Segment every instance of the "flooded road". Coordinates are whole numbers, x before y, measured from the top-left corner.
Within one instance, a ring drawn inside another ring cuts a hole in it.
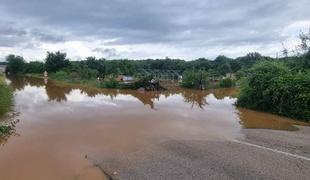
[[[238,139],[246,137],[242,129],[248,128],[253,129],[268,129],[298,131],[294,121],[269,114],[242,109],[238,109],[233,105],[236,100],[236,89],[225,89],[211,90],[206,92],[178,89],[162,92],[144,92],[124,90],[102,90],[56,83],[51,81],[46,82],[42,79],[20,77],[9,80],[14,90],[15,111],[20,112],[17,118],[21,121],[16,124],[15,133],[1,142],[0,151],[0,169],[1,179],[9,180],[14,179],[32,180],[51,179],[108,179],[107,174],[118,170],[107,167],[107,172],[99,165],[107,161],[115,163],[115,157],[129,155],[165,142],[194,140],[199,141],[222,142],[231,139]],[[136,157],[135,161],[144,161]]]

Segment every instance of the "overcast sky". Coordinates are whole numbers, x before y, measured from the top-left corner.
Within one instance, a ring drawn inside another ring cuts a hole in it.
[[[0,0],[0,62],[7,55],[11,53],[24,56],[28,60],[43,59],[48,51],[65,51],[70,58],[77,59],[89,56],[109,58],[128,58],[132,59],[153,58],[162,58],[167,56],[173,58],[193,59],[203,57],[212,59],[218,55],[224,55],[232,57],[242,56],[249,52],[257,51],[265,55],[275,56],[282,48],[282,42],[288,47],[293,47],[297,42],[299,30],[307,31],[310,27],[310,0],[87,0]]]

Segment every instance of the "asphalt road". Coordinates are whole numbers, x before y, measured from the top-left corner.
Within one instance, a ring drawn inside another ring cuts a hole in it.
[[[105,157],[98,163],[101,168],[114,179],[130,179],[135,180],[139,179],[143,180],[147,179],[154,180],[174,179],[178,180],[182,179],[186,180],[195,179],[279,179],[304,180],[310,179],[310,127],[299,127],[300,131],[281,131],[277,130],[243,129],[244,138],[236,139],[229,139],[221,141],[183,140],[170,140],[159,143],[159,144],[136,151],[129,154],[116,154],[110,157]]]

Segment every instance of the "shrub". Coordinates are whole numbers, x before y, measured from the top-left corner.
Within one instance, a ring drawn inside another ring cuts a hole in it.
[[[81,66],[77,72],[75,73],[78,73],[80,79],[83,80],[88,80],[93,78],[97,78],[96,77],[98,73],[98,71],[93,69],[91,69],[86,66]]]
[[[238,98],[237,105],[253,109],[265,111],[289,117],[294,118],[300,119],[308,121],[310,120],[310,75],[309,71],[307,72],[298,72],[298,73],[290,71],[287,67],[279,63],[266,62],[262,63],[259,63],[249,70],[249,73],[246,78],[241,84],[241,90]]]
[[[106,81],[100,83],[99,86],[99,87],[104,88],[117,88],[119,85],[118,81],[114,78],[111,78]]]
[[[222,79],[219,83],[219,86],[222,88],[227,88],[235,86],[235,81],[229,78],[224,78],[226,79]]]
[[[197,89],[203,89],[207,88],[208,84],[208,73],[205,71],[201,70],[197,71],[193,70],[186,70],[183,74],[182,78],[183,77],[181,85],[183,87]]]
[[[69,73],[68,73],[64,71],[59,71],[50,75],[52,79],[59,80],[68,81],[69,77],[71,80]]]
[[[142,87],[143,88],[144,88],[150,85],[150,81],[151,81],[153,77],[151,76],[146,76],[139,79],[139,80],[134,82],[130,84],[125,84],[121,87],[123,88],[128,89],[137,89]]]
[[[1,74],[0,77],[0,117],[2,116],[9,111],[10,111],[12,103],[12,89],[8,86],[5,83],[4,78]]]
[[[41,75],[44,71],[44,64],[43,62],[33,61],[35,62],[30,62],[25,64],[25,68],[24,72],[27,73],[32,73],[37,74],[41,73]]]
[[[67,67],[71,64],[70,63],[68,59],[66,59],[66,53],[62,53],[58,51],[58,52],[53,53],[49,52],[47,52],[47,56],[45,60],[45,67],[48,72],[56,72],[63,68]]]
[[[6,72],[10,72],[12,74],[22,74],[24,70],[25,62],[23,58],[24,57],[12,55],[10,55],[6,57],[6,59],[7,63],[8,63],[6,68]]]

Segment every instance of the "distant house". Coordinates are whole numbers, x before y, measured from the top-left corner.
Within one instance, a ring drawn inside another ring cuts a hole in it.
[[[125,82],[129,82],[134,81],[134,77],[130,76],[123,75],[119,75],[116,79],[118,80],[116,81]]]

